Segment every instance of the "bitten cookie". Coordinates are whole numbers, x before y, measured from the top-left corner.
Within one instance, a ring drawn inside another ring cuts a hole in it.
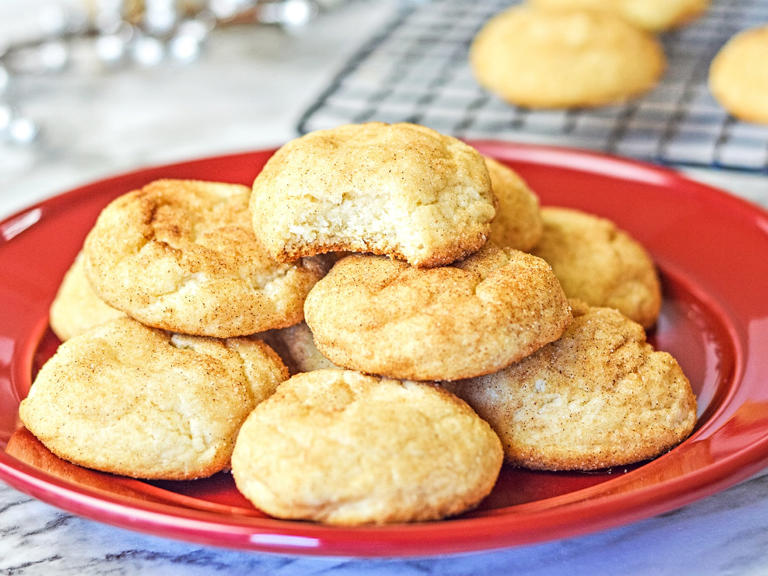
[[[232,472],[238,489],[258,508],[278,518],[317,520],[328,524],[347,525],[374,524],[430,520],[458,514],[477,505],[492,489],[503,461],[502,450],[497,436],[463,401],[433,385],[376,378],[349,371],[323,370],[294,376],[279,387],[277,393],[254,410],[241,429],[232,458]]]
[[[442,135],[426,127],[410,124],[366,123],[313,132],[286,144],[269,160],[255,180],[250,204],[255,232],[273,257],[281,261],[333,251],[367,252],[401,258],[416,266],[429,267],[450,263],[477,250],[485,243],[495,211],[490,181],[482,156],[471,147],[454,138]]]
[[[509,248],[501,249],[489,243],[477,253],[456,265],[424,270],[411,267],[404,263],[374,256],[352,255],[338,262],[325,278],[316,284],[305,302],[305,314],[319,351],[335,364],[363,372],[413,380],[452,380],[494,372],[522,358],[561,335],[570,319],[570,308],[561,287],[548,264],[539,258]]]
[[[610,12],[625,19],[634,25],[652,32],[659,32],[683,25],[695,19],[705,12],[710,4],[709,0],[530,0],[533,5],[544,8],[563,9],[581,9],[600,10]]]
[[[580,299],[593,306],[603,306],[616,308],[633,320],[648,328],[654,324],[658,316],[662,301],[660,283],[652,259],[643,246],[609,220],[576,210],[563,208],[547,207],[540,210],[545,227],[541,240],[531,252],[549,262],[568,297]]]
[[[236,435],[240,426],[255,404],[270,395],[287,376],[287,371],[275,353],[262,341],[247,339],[220,340],[172,334],[143,326],[130,318],[118,318],[66,341],[40,370],[27,397],[20,404],[19,415],[25,426],[50,450],[61,458],[89,468],[133,477],[153,479],[190,479],[208,476],[228,466]]]
[[[74,262],[64,277],[50,309],[49,321],[52,330],[61,341],[65,341],[71,337],[85,332],[91,328],[105,322],[125,315],[122,311],[115,309],[101,300],[91,287],[86,275],[83,255],[81,251],[76,257]]]
[[[665,69],[665,59],[661,46],[653,36],[636,28],[620,18],[607,12],[545,10],[525,6],[512,8],[490,19],[474,39],[470,52],[470,63],[479,84],[512,104],[534,108],[561,108],[598,106],[620,102],[652,89]]]
[[[513,170],[491,158],[485,158],[491,181],[493,190],[498,202],[496,216],[491,225],[490,239],[498,246],[514,248],[523,251],[529,251],[539,240],[542,234],[543,226],[539,210],[539,201],[537,196]]]
[[[534,469],[557,470],[588,470],[632,463],[652,458],[678,444],[690,434],[696,422],[696,400],[689,383],[677,362],[668,353],[655,351],[646,343],[644,329],[615,310],[604,308],[592,308],[574,303],[574,320],[561,338],[513,366],[489,376],[445,385],[448,389],[468,402],[484,420],[488,421],[502,440],[507,462]]]
[[[303,301],[310,288],[326,272],[323,263],[316,259],[287,264],[275,262],[253,234],[248,207],[249,189],[243,186],[210,182],[175,180],[160,180],[118,198],[104,209],[85,242],[86,273],[96,293],[109,304],[145,324],[175,332],[205,336],[226,337],[246,335],[269,329],[283,327],[303,321]]]
[[[768,46],[768,25],[741,32],[729,40],[727,44],[721,49],[711,64],[709,75],[709,86],[714,97],[726,110],[738,118],[750,122],[768,124]]]
[[[316,347],[312,333],[305,322],[290,327],[271,331],[259,335],[277,352],[292,374],[323,369],[331,369],[338,368],[331,361],[324,357]]]

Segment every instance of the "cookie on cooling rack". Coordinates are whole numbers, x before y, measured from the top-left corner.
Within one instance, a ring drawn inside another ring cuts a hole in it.
[[[478,250],[486,241],[495,212],[493,195],[487,169],[481,155],[463,142],[421,126],[403,123],[391,125],[375,122],[313,132],[286,144],[271,158],[255,180],[250,204],[255,232],[273,257],[281,261],[291,261],[300,257],[335,251],[366,252],[400,258],[415,266],[428,267],[447,264]]]
[[[323,370],[296,375],[279,387],[277,392],[253,411],[241,429],[232,458],[232,471],[237,487],[256,507],[273,516],[290,519],[305,519],[340,525],[376,524],[430,520],[458,514],[477,505],[492,489],[504,458],[497,435],[463,401],[433,385],[382,379],[349,371]]]
[[[721,49],[711,64],[709,76],[709,86],[714,97],[723,107],[735,117],[750,122],[768,124],[768,67],[766,63],[768,56],[768,25],[741,32],[729,40],[727,44]]]
[[[649,31],[658,32],[681,26],[695,19],[705,12],[710,4],[710,0],[531,0],[532,4],[541,8],[560,9],[585,9],[607,11],[623,18],[634,25]]]
[[[363,372],[413,380],[453,380],[494,372],[522,358],[561,335],[570,319],[570,309],[564,293],[549,265],[541,259],[509,248],[500,249],[489,242],[478,252],[455,265],[429,269],[414,268],[403,262],[375,256],[351,255],[338,262],[325,278],[315,285],[305,302],[305,315],[320,352],[335,364]]]
[[[619,17],[607,12],[566,10],[546,10],[523,6],[509,9],[490,19],[473,40],[470,52],[470,63],[479,84],[512,104],[533,108],[557,108],[590,107],[623,102],[654,87],[665,68],[665,58],[660,44],[652,35],[636,28]]]
[[[609,220],[574,209],[551,207],[544,207],[541,211],[545,231],[532,253],[549,262],[568,297],[580,299],[593,306],[603,306],[616,308],[633,320],[648,328],[656,322],[662,303],[660,283],[653,261],[643,246]]]
[[[493,190],[498,202],[496,216],[491,225],[490,240],[500,247],[509,247],[524,251],[530,250],[539,240],[542,234],[543,227],[539,209],[539,201],[537,196],[517,173],[494,159],[486,158],[486,162],[491,180]]]
[[[95,291],[107,303],[145,324],[175,332],[204,336],[225,337],[239,336],[291,325],[301,321],[303,301],[310,288],[326,272],[323,263],[316,259],[301,260],[293,264],[279,263],[272,259],[252,231],[248,209],[249,189],[240,185],[184,180],[160,180],[118,198],[103,210],[85,242],[86,273]]]
[[[670,354],[656,351],[646,342],[643,328],[614,309],[592,308],[574,301],[574,320],[561,338],[518,363],[495,374],[444,385],[451,391],[468,402],[483,419],[489,422],[502,440],[507,462],[527,468],[549,470],[591,470],[632,463],[652,458],[677,445],[691,433],[696,421],[696,400],[688,381],[679,365]]]
[[[80,251],[65,275],[50,308],[49,321],[52,330],[61,341],[65,341],[73,336],[78,335],[102,323],[126,315],[122,312],[108,305],[94,292],[86,275],[83,255]]]
[[[287,376],[287,370],[274,352],[263,342],[246,338],[225,340],[178,335],[147,327],[127,317],[110,321],[64,342],[37,375],[28,395],[20,404],[19,415],[25,426],[50,450],[61,458],[86,467],[117,474],[146,479],[190,479],[209,476],[228,466],[236,435],[240,426],[255,404],[270,395]]]

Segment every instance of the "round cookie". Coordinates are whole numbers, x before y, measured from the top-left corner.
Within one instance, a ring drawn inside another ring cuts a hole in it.
[[[19,416],[26,427],[50,450],[61,458],[89,468],[133,477],[153,479],[190,479],[208,476],[228,466],[236,435],[240,426],[255,404],[270,395],[287,376],[287,371],[275,353],[262,341],[247,339],[220,340],[172,334],[144,326],[127,317],[113,320],[66,341],[40,370],[27,397],[19,405]]]
[[[292,264],[276,263],[253,234],[248,207],[249,189],[243,186],[210,182],[175,180],[160,180],[118,198],[103,210],[85,242],[86,273],[95,291],[103,300],[145,324],[175,332],[205,336],[224,337],[240,336],[294,324],[303,320],[302,305],[309,288],[326,272],[320,260],[305,260]]]
[[[564,9],[586,9],[607,11],[623,18],[636,26],[652,32],[659,32],[680,26],[693,20],[706,11],[709,5],[709,0],[530,0],[531,4],[541,8]]]
[[[277,393],[253,410],[240,431],[232,458],[232,472],[238,489],[257,507],[273,517],[314,520],[337,525],[375,524],[430,520],[458,514],[475,506],[490,492],[496,480],[503,460],[501,445],[492,430],[460,399],[433,385],[376,378],[349,371],[325,370],[295,375],[279,387]]]
[[[529,251],[539,240],[542,234],[543,226],[539,210],[539,201],[537,196],[513,170],[491,158],[485,158],[491,181],[493,190],[498,202],[496,216],[491,225],[490,240],[498,246],[514,248],[523,251]]]
[[[83,253],[79,252],[72,265],[65,275],[50,308],[49,321],[52,330],[62,342],[105,322],[126,315],[122,312],[103,302],[93,290],[86,276]]]
[[[656,322],[662,302],[660,282],[652,259],[643,246],[609,220],[576,210],[564,208],[544,207],[541,211],[545,231],[532,253],[549,262],[568,297],[580,299],[590,305],[616,308],[633,320],[648,328]]]
[[[352,255],[338,262],[325,278],[316,284],[305,302],[305,315],[319,351],[335,364],[368,373],[412,380],[453,380],[494,372],[524,357],[560,336],[570,319],[569,305],[559,283],[546,262],[528,254],[508,248],[501,249],[489,243],[477,253],[456,265],[423,270],[411,267],[404,263],[374,256]]]
[[[651,35],[636,28],[622,19],[608,12],[546,10],[524,6],[510,8],[488,21],[475,38],[470,49],[470,63],[479,84],[512,104],[533,108],[558,108],[589,107],[618,103],[652,89],[665,69],[665,58],[659,42]]]
[[[731,38],[719,52],[711,64],[709,75],[709,87],[714,97],[728,112],[740,119],[750,122],[768,124],[768,65],[768,25],[742,32]]]
[[[611,308],[593,308],[574,303],[574,320],[561,338],[518,363],[495,374],[446,385],[448,389],[468,402],[482,418],[490,423],[501,439],[507,462],[534,469],[555,470],[591,470],[632,463],[652,458],[678,444],[690,434],[696,422],[696,400],[689,383],[677,362],[668,353],[655,351],[646,341],[642,327]]]
[[[302,322],[293,326],[264,333],[260,335],[278,354],[289,369],[292,374],[324,369],[333,369],[338,367],[324,357],[316,347],[312,333],[306,323]]]
[[[493,195],[487,169],[481,155],[463,142],[422,126],[403,123],[390,125],[374,122],[313,132],[286,144],[269,160],[255,180],[251,202],[254,230],[274,258],[281,261],[333,251],[367,252],[401,258],[418,267],[430,267],[450,263],[479,249],[486,241],[495,212]]]

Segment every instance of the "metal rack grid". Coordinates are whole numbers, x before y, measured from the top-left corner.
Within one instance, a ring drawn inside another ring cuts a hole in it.
[[[707,87],[708,65],[721,46],[734,34],[743,29],[768,22],[768,0],[714,0],[709,11],[693,24],[663,35],[662,40],[668,59],[668,68],[661,82],[651,93],[621,105],[589,109],[559,110],[532,110],[511,106],[479,87],[472,75],[468,61],[468,50],[473,37],[491,16],[515,3],[507,0],[437,0],[409,5],[378,35],[361,48],[299,119],[297,128],[300,134],[345,123],[374,120],[416,122],[463,138],[488,138],[540,142],[589,148],[664,163],[768,172],[768,127],[741,122],[728,115],[711,96]]]

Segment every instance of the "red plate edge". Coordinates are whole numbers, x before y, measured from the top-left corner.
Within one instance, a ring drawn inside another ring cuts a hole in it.
[[[110,496],[96,497],[0,453],[0,478],[35,497],[75,513],[119,526],[211,545],[275,552],[325,555],[398,556],[427,555],[499,548],[582,534],[655,515],[709,495],[748,477],[768,463],[768,430],[763,430],[760,439],[710,465],[674,479],[631,491],[583,499],[537,512],[535,526],[525,525],[525,512],[413,525],[348,529],[269,519],[264,528],[256,527],[251,523],[235,523],[222,527],[218,515],[191,510],[184,519],[171,512],[177,509],[167,505],[133,503],[129,506]],[[564,167],[588,173],[600,174],[678,188],[697,195],[747,217],[764,233],[768,233],[768,213],[747,202],[659,167],[596,153],[544,146],[522,145],[485,141],[471,143],[483,152],[504,161]],[[149,180],[196,165],[223,163],[252,158],[255,153],[242,153],[143,169],[92,183],[31,207],[6,219],[5,224],[40,206],[53,210],[68,198],[129,178]],[[31,357],[15,363],[19,370],[29,369]],[[590,517],[588,528],[583,525],[584,517]],[[723,402],[722,412],[730,402],[730,398]],[[600,490],[613,481],[594,487]]]

